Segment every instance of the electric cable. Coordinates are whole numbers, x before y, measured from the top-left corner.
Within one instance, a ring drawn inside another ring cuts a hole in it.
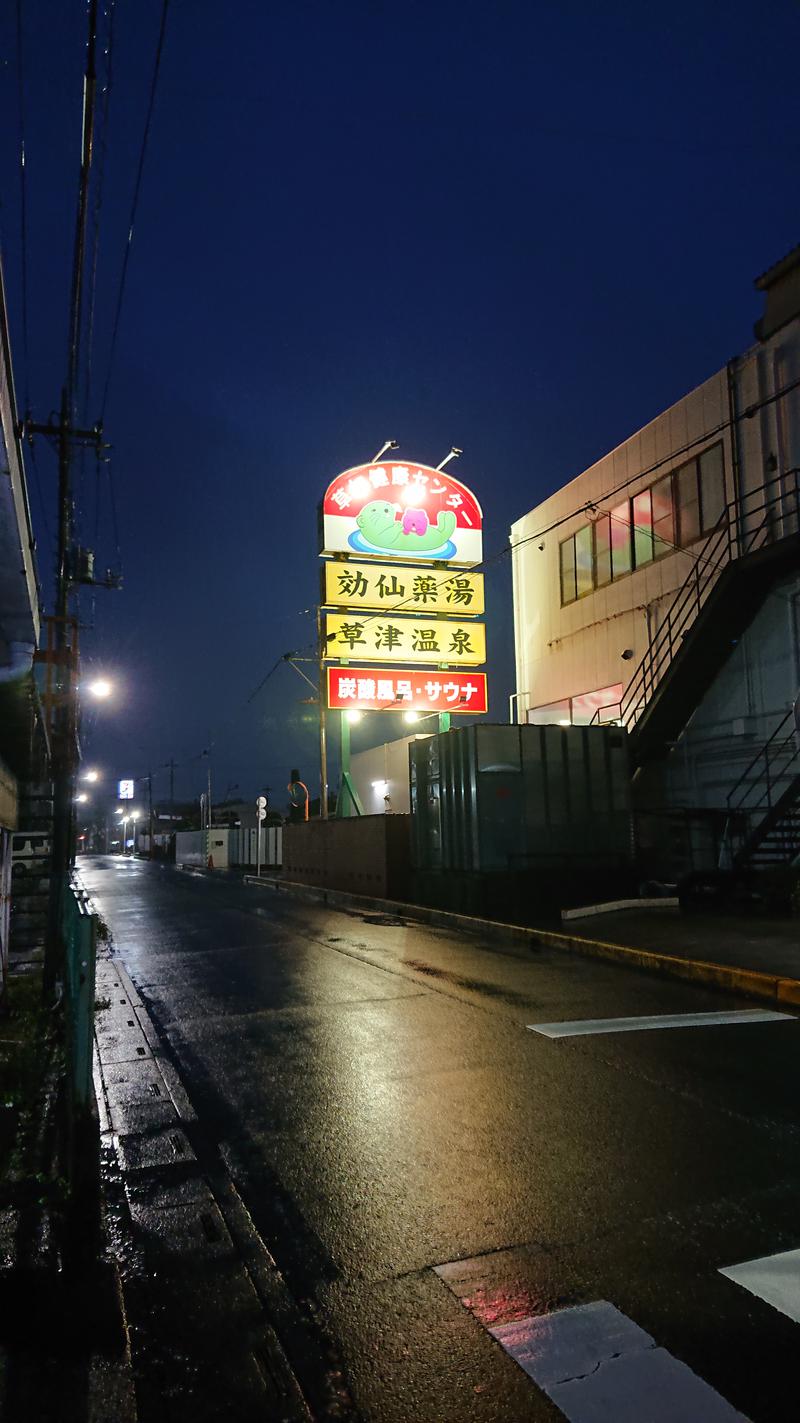
[[[29,410],[30,380],[28,298],[27,236],[27,197],[24,84],[24,57],[22,11],[22,0],[16,0],[16,22],[18,97],[20,203],[21,287],[23,350],[25,373],[25,409]]]
[[[83,412],[85,423],[89,424],[92,389],[92,375],[97,276],[100,238],[100,220],[103,200],[105,171],[108,148],[108,138],[110,98],[113,81],[113,59],[115,0],[110,0],[106,12],[108,19],[108,28],[105,52],[106,62],[106,72],[100,114],[101,137],[98,156],[92,213],[92,247],[90,265],[90,291],[87,318],[87,354],[84,393]],[[93,547],[97,550],[99,531],[101,472],[101,463],[98,457],[96,463],[94,532]],[[81,475],[85,459],[85,447],[81,448]]]
[[[163,0],[158,38],[143,135],[139,156],[130,217],[118,291],[106,378],[101,406],[101,423],[105,415],[113,369],[127,278],[132,243],[152,122],[165,38],[169,0]]]

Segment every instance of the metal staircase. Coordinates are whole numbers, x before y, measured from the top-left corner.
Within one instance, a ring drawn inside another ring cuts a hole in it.
[[[727,798],[729,832],[739,840],[733,855],[735,868],[749,867],[760,870],[790,865],[800,857],[800,738],[793,707],[786,714],[746,768]]]
[[[783,569],[795,567],[800,539],[800,468],[774,477],[726,506],[718,522],[703,544],[689,552],[694,561],[691,571],[671,602],[617,705],[604,707],[595,716],[594,721],[618,720],[629,730],[632,755],[641,763],[649,754],[677,736],[763,599],[766,588]],[[739,566],[747,558],[747,573]],[[701,631],[704,627],[708,634],[704,642]]]

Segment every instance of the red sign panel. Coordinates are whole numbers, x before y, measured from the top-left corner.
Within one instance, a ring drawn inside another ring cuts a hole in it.
[[[444,712],[477,714],[487,712],[487,688],[486,673],[475,673],[425,670],[392,672],[382,668],[328,667],[327,672],[328,706],[332,710]]]
[[[323,554],[359,554],[392,562],[446,562],[467,567],[482,561],[482,511],[476,498],[468,488],[446,472],[417,464],[388,461],[355,467],[337,476],[327,488],[323,501]]]

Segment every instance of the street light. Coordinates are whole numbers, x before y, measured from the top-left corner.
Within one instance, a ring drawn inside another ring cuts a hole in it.
[[[111,694],[113,690],[113,686],[111,682],[104,678],[98,678],[88,684],[87,689],[89,693],[97,699],[102,700],[108,698]]]
[[[84,772],[81,778],[82,779],[93,783],[99,781],[99,771],[92,769]]]
[[[75,798],[78,803],[84,803],[88,802],[89,798],[86,792],[80,792]]]

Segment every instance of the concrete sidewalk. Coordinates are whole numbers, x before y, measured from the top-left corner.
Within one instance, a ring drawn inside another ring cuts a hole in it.
[[[772,976],[800,979],[800,919],[776,919],[658,910],[631,910],[572,921],[566,931],[590,939],[606,940],[620,945],[673,956],[685,960],[703,961]]]

